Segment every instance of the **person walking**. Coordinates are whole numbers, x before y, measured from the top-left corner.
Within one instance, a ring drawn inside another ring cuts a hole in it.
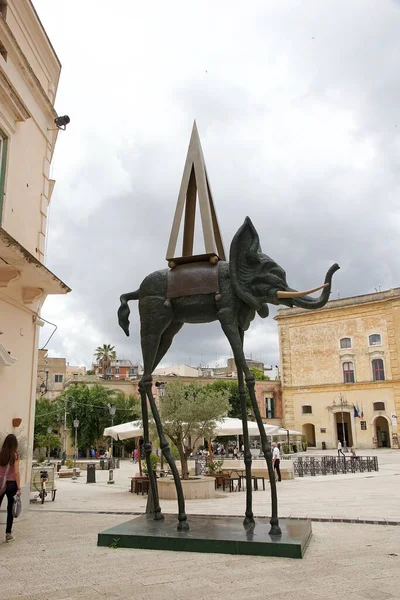
[[[278,482],[281,482],[280,460],[280,451],[276,443],[272,443],[273,453],[272,457],[273,461],[273,467],[278,477]]]
[[[12,542],[16,538],[12,535],[13,515],[12,511],[15,495],[21,496],[20,474],[19,467],[18,440],[14,434],[10,434],[6,436],[0,451],[0,507],[5,496],[7,496],[8,503],[7,508],[6,535],[6,542]]]
[[[342,444],[339,438],[337,447],[338,453],[338,457],[340,457],[340,455],[346,456],[345,455],[342,449]]]

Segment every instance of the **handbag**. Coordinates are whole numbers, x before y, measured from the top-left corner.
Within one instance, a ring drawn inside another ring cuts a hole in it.
[[[7,478],[10,467],[10,464],[8,464],[5,471],[0,487],[0,496],[4,494],[2,493],[5,493],[7,484]]]
[[[18,518],[21,512],[22,508],[22,504],[21,497],[17,494],[16,494],[13,499],[12,513],[14,518]]]

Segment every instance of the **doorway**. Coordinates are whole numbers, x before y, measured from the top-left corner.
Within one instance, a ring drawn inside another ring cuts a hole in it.
[[[315,427],[312,423],[307,423],[302,426],[302,431],[303,435],[305,435],[307,439],[307,445],[311,447],[315,447],[316,446],[315,433]]]
[[[377,444],[379,448],[391,448],[390,440],[389,429],[389,424],[386,418],[380,415],[375,422],[375,436],[377,440]]]
[[[342,412],[337,412],[335,416],[336,422],[337,438],[341,443],[344,447],[344,438],[349,449],[353,446],[353,442],[350,412],[343,412],[343,423],[342,420]]]

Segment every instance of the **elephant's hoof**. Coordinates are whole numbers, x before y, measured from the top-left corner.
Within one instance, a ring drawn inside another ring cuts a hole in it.
[[[280,525],[272,525],[269,534],[272,535],[278,535],[276,536],[282,535],[282,532],[280,527],[278,526]]]
[[[246,516],[243,522],[243,525],[255,525],[255,521],[253,516]]]
[[[177,530],[180,531],[188,531],[190,528],[189,524],[187,520],[183,521],[179,521],[177,526]]]
[[[165,517],[164,516],[161,511],[154,513],[154,520],[159,521],[164,520]]]

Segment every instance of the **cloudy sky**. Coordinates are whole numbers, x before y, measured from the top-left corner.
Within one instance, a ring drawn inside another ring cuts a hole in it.
[[[197,122],[226,249],[247,214],[251,217],[259,233],[263,250],[286,269],[289,285],[300,288],[321,284],[328,266],[337,261],[342,268],[334,277],[332,299],[400,286],[399,236],[400,96],[400,2],[392,0],[255,0],[247,2],[235,0],[152,0],[84,0],[76,11],[68,0],[33,0],[37,10],[63,66],[56,105],[57,113],[70,115],[71,123],[59,137],[51,173],[57,181],[51,204],[47,265],[74,290],[67,296],[48,299],[42,315],[59,326],[48,347],[54,355],[65,356],[70,363],[90,365],[95,347],[106,342],[115,345],[119,356],[141,361],[136,302],[131,303],[131,337],[127,339],[115,320],[120,294],[137,289],[146,274],[166,267],[165,256],[193,120]],[[231,351],[217,324],[184,327],[162,364],[222,364]],[[247,335],[246,354],[269,364],[278,364],[277,322],[257,318]],[[53,329],[49,326],[43,331],[42,344]],[[202,239],[197,240],[197,250],[202,250]]]

